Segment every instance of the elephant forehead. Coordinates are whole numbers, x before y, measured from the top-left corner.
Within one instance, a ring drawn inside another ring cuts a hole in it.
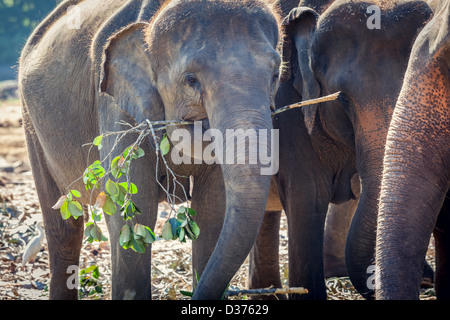
[[[165,42],[170,39],[172,43],[184,42],[190,40],[194,37],[215,38],[244,37],[248,38],[257,36],[254,30],[261,30],[264,36],[272,41],[275,48],[279,38],[279,17],[276,11],[269,8],[264,1],[253,0],[237,1],[208,1],[192,0],[190,1],[173,1],[162,9],[152,20],[146,32],[146,39],[150,49],[156,48],[160,45],[160,41]]]

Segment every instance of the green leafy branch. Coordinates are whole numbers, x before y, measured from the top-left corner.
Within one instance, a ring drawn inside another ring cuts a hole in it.
[[[99,299],[101,294],[103,293],[102,284],[99,279],[100,273],[98,266],[92,264],[92,266],[82,269],[79,273],[80,289],[78,293],[80,299],[84,297],[90,297],[95,299]]]
[[[146,137],[150,134],[153,139],[156,151],[156,177],[158,177],[159,161],[163,161],[166,173],[167,186],[163,186],[157,178],[156,181],[166,194],[166,199],[171,209],[169,216],[176,213],[176,217],[169,218],[163,226],[162,237],[167,240],[174,239],[184,241],[188,238],[194,240],[198,237],[200,230],[192,217],[196,214],[192,208],[181,206],[178,210],[175,205],[176,202],[187,202],[188,197],[182,183],[176,178],[180,177],[174,173],[169,166],[164,156],[170,151],[170,145],[166,132],[158,144],[156,132],[171,126],[194,124],[190,121],[149,121],[148,119],[136,126],[121,121],[117,124],[127,126],[129,129],[113,132],[106,132],[98,136],[89,145],[96,146],[100,151],[104,137],[116,136],[113,146],[103,160],[97,160],[87,167],[82,176],[70,184],[66,189],[66,194],[61,196],[53,207],[60,210],[63,219],[76,218],[84,215],[83,206],[75,199],[81,197],[81,192],[70,187],[81,178],[87,190],[91,190],[90,205],[88,209],[93,221],[86,224],[85,232],[88,242],[107,240],[97,223],[101,220],[101,214],[115,215],[117,211],[117,205],[126,224],[122,227],[120,237],[120,245],[125,248],[131,248],[138,252],[145,252],[145,247],[155,241],[156,237],[152,230],[148,227],[137,223],[133,226],[130,221],[141,212],[131,198],[138,192],[137,187],[130,180],[130,170],[132,162],[144,156],[144,150],[139,147]],[[102,166],[111,156],[122,138],[131,133],[140,133],[135,142],[112,160],[108,171]],[[340,92],[331,95],[294,104],[276,110],[271,114],[274,115],[295,108],[337,99]],[[96,202],[92,205],[92,198],[95,189],[99,189],[101,184],[104,189],[97,195]],[[177,186],[181,187],[184,194],[184,200],[175,195]],[[117,182],[122,176],[126,176],[126,182]],[[116,180],[114,181],[109,178],[106,182],[102,181],[110,175]],[[172,180],[172,192],[170,192],[170,180]]]
[[[119,243],[124,249],[130,248],[139,253],[145,252],[145,248],[156,240],[154,232],[147,226],[137,223],[133,225],[131,221],[136,215],[141,214],[141,211],[132,200],[132,196],[138,193],[138,187],[130,181],[131,163],[145,156],[145,151],[139,146],[149,134],[153,137],[156,151],[156,175],[157,177],[160,158],[164,163],[167,177],[172,177],[173,189],[172,193],[169,192],[171,179],[167,179],[167,186],[163,186],[156,178],[157,183],[166,193],[166,198],[171,210],[169,217],[176,214],[176,217],[169,218],[164,225],[161,236],[166,240],[177,240],[185,242],[187,237],[192,240],[197,239],[200,231],[198,226],[192,218],[196,213],[192,208],[183,206],[177,209],[174,204],[178,201],[186,203],[188,198],[183,184],[178,181],[177,176],[170,168],[164,156],[170,151],[170,145],[166,132],[159,144],[155,132],[161,130],[165,130],[167,126],[187,124],[192,123],[187,121],[152,121],[147,120],[137,126],[133,126],[125,122],[119,122],[119,124],[129,126],[129,129],[113,132],[107,132],[98,136],[88,145],[95,146],[100,150],[102,146],[102,142],[105,137],[115,135],[116,139],[111,149],[102,161],[96,160],[84,171],[83,175],[68,186],[65,195],[61,196],[53,207],[60,210],[63,219],[76,218],[84,215],[83,206],[75,199],[81,197],[81,192],[70,187],[81,178],[87,190],[92,190],[88,208],[92,221],[86,224],[84,232],[88,242],[107,240],[97,223],[101,220],[102,214],[115,215],[118,209],[125,223],[120,232]],[[119,155],[113,158],[107,171],[102,165],[111,157],[120,140],[130,133],[139,133],[138,137],[134,143],[128,147]],[[177,185],[181,187],[185,196],[184,200],[175,195]],[[93,205],[92,197],[95,189],[103,188],[98,194]],[[117,182],[120,177],[126,177],[126,182]],[[154,124],[160,127],[154,128]]]

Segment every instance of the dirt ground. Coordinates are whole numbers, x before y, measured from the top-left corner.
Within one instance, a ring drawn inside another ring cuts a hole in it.
[[[37,233],[35,224],[42,219],[28,160],[21,123],[20,103],[16,100],[0,101],[0,300],[48,299],[48,291],[49,275],[47,246],[45,241],[34,263],[29,263],[22,269],[22,253],[26,245]],[[179,291],[192,291],[191,281],[192,277],[191,266],[190,241],[184,244],[174,241],[158,240],[153,244],[152,259],[152,275],[153,299],[189,299]],[[109,246],[108,242],[95,242],[91,244],[84,240],[80,262],[80,269],[96,265],[100,274],[98,278],[83,276],[85,280],[89,279],[96,282],[91,286],[88,284],[82,285],[83,299],[110,299],[110,283]],[[337,300],[362,299],[354,289],[348,278],[327,278],[328,299]],[[280,266],[284,285],[287,285],[288,268],[287,259],[287,229],[285,216],[283,217],[280,235]],[[246,262],[233,279],[230,288],[247,289],[248,266]],[[161,204],[155,234],[160,234],[159,230],[167,218],[167,205]],[[421,299],[434,299],[433,288],[422,291]],[[431,246],[428,259],[433,266],[433,254]],[[107,235],[107,228],[103,225],[102,230]],[[94,286],[102,289],[97,291],[93,290]]]

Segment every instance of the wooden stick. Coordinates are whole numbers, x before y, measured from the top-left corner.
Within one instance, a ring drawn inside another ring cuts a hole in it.
[[[307,294],[308,290],[302,287],[293,287],[289,288],[268,288],[262,289],[240,290],[227,290],[224,295],[229,297],[231,296],[254,295],[265,295],[288,294]]]
[[[337,99],[340,93],[340,91],[323,97],[322,97],[303,101],[298,103],[292,104],[278,109],[273,112],[272,111],[272,115],[276,115],[277,114],[294,108],[301,107],[308,105],[310,105],[328,101],[332,101]]]

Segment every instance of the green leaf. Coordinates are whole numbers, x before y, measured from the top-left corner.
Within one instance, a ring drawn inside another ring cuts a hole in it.
[[[128,184],[127,182],[122,182],[124,183],[118,183],[126,190],[128,190],[128,194],[129,193],[133,195],[137,193],[138,191],[138,190],[135,184],[133,183]]]
[[[185,206],[180,206],[178,210],[177,209],[177,213],[181,213],[185,214],[187,210]]]
[[[144,150],[142,148],[135,146],[137,147],[134,147],[131,156],[130,154],[130,159],[137,159],[144,156],[145,154]],[[127,148],[126,148],[122,154],[124,158],[128,158],[127,157],[129,153],[132,148],[132,146],[131,146]]]
[[[122,247],[126,248],[128,247],[133,235],[133,232],[131,228],[128,224],[125,224],[122,228],[120,233],[119,242],[119,243]]]
[[[178,228],[180,227],[180,223],[174,218],[170,218],[169,221],[169,223],[171,224],[173,236],[173,238],[171,239],[175,240],[178,236],[178,232],[179,234]]]
[[[84,213],[82,207],[80,203],[76,201],[68,201],[68,204],[67,209],[70,214],[75,217],[83,216]]]
[[[167,154],[169,152],[170,148],[170,143],[166,134],[163,137],[163,138],[160,143],[160,146],[161,152],[163,156]]]
[[[183,213],[178,213],[177,216],[177,220],[180,224],[180,227],[184,227],[187,223],[187,216]]]
[[[145,226],[146,232],[144,239],[144,242],[148,244],[149,244],[153,243],[156,239],[156,237],[154,233],[149,227]]]
[[[102,208],[103,212],[109,215],[113,215],[117,212],[117,208],[114,202],[110,196],[106,195],[106,200],[104,205]]]
[[[189,221],[189,222],[184,228],[186,231],[188,238],[192,240],[196,240],[198,237],[200,233],[200,230],[197,224],[192,220]]]
[[[118,156],[114,158],[111,163],[111,173],[115,178],[119,178],[122,174],[120,170],[120,168],[118,164],[119,160],[120,160],[121,156]]]
[[[83,174],[83,182],[85,183],[86,187],[87,190],[91,189],[93,186],[97,184],[98,180],[102,178],[103,177],[105,173],[105,169],[101,166],[101,162],[97,160],[86,169]]]
[[[134,236],[136,239],[145,238],[146,232],[145,226],[140,224],[136,223],[134,227]]]
[[[96,268],[97,269],[99,268],[95,265],[92,265],[87,268],[81,270],[80,273],[80,274],[84,274],[93,272]]]
[[[92,276],[96,279],[98,279],[100,274],[98,267],[99,266],[93,266],[95,267],[93,271],[92,272]]]
[[[117,203],[118,205],[122,207],[124,204],[125,198],[127,193],[125,188],[120,184],[116,185],[118,186],[119,191],[118,195],[112,197],[113,201]]]
[[[191,216],[195,216],[197,214],[194,209],[190,208],[188,208],[188,214]]]
[[[94,221],[99,222],[97,221],[101,221],[101,214],[99,210],[94,207],[93,208],[91,214],[91,216],[93,220]]]
[[[66,200],[62,205],[60,208],[60,212],[63,219],[66,220],[71,216],[71,215],[68,209],[68,200]]]
[[[182,290],[178,291],[181,293],[179,294],[183,294],[182,295],[191,297],[193,296],[193,292],[186,291]]]
[[[172,229],[172,227],[169,221],[165,221],[167,222],[163,225],[162,231],[162,235],[163,239],[168,240],[172,240],[173,236]]]
[[[104,238],[101,230],[99,226],[95,225],[94,226],[90,231],[90,236],[96,241],[100,241]]]
[[[127,200],[127,201],[121,209],[120,209],[122,212],[124,220],[128,220],[133,218],[136,214],[140,214],[141,212],[135,205],[131,200]]]
[[[143,157],[145,154],[144,150],[142,148],[138,148],[134,150],[134,154],[137,160],[138,157],[139,158]]]
[[[105,174],[105,170],[101,165],[100,161],[96,160],[92,166],[92,172],[98,180],[100,178]]]
[[[198,237],[200,233],[200,229],[196,223],[195,221],[191,220],[190,219],[189,223],[188,223],[190,227],[196,238]]]
[[[86,224],[85,228],[84,233],[86,237],[90,237],[91,230],[95,227],[93,226],[95,226],[93,222],[90,222]]]
[[[117,196],[119,192],[119,188],[118,188],[117,184],[110,179],[109,178],[105,185],[105,189],[109,194],[109,195],[113,196]]]
[[[141,240],[136,240],[134,237],[132,240],[132,249],[139,253],[145,253],[145,247]]]
[[[103,147],[102,146],[101,143],[103,138],[103,134],[101,135],[96,137],[93,142],[93,145],[97,146],[99,150]]]
[[[136,223],[134,227],[134,239],[143,243],[144,247],[145,246],[152,243],[156,240],[156,237],[153,232],[149,227]]]
[[[79,191],[75,190],[70,190],[71,194],[76,197],[78,198],[81,197],[81,193]]]
[[[179,232],[179,236],[178,238],[180,242],[183,242],[187,241],[185,239],[185,230],[184,228],[180,228]]]

